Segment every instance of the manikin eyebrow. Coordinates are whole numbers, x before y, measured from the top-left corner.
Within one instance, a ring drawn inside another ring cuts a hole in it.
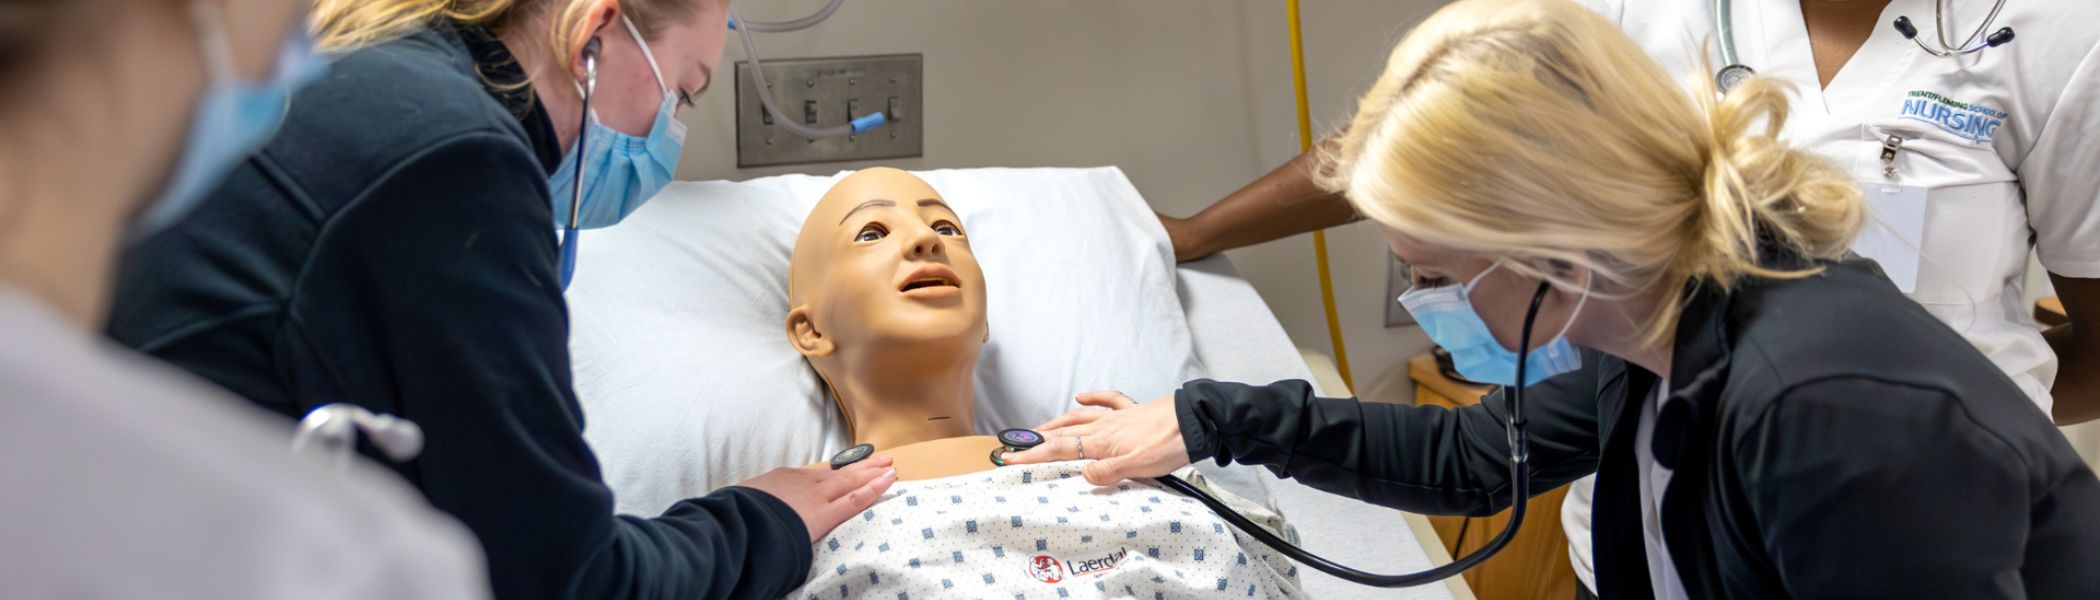
[[[855,213],[863,209],[873,207],[893,207],[897,205],[894,201],[886,199],[872,199],[863,202],[847,212],[841,219],[840,224],[842,225]],[[940,206],[952,213],[955,211],[941,200],[929,198],[916,201],[919,206]]]
[[[840,224],[842,225],[854,214],[863,209],[873,207],[894,207],[896,202],[885,199],[872,199],[863,202],[847,212],[841,219]]]
[[[929,198],[917,201],[917,204],[922,207],[931,206],[938,206],[949,211],[949,212],[954,213],[954,209],[941,200]]]

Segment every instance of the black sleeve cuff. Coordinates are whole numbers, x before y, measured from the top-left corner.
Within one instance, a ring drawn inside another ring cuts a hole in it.
[[[1191,463],[1200,462],[1214,456],[1219,467],[1230,463],[1229,455],[1218,452],[1218,441],[1214,425],[1201,405],[1205,400],[1204,388],[1213,382],[1209,380],[1195,380],[1187,383],[1175,393],[1174,400],[1178,426]]]
[[[766,529],[771,535],[761,532],[755,544],[788,547],[785,568],[777,571],[780,579],[764,589],[779,589],[781,595],[798,588],[806,582],[814,557],[809,531],[803,520],[790,505],[770,494],[754,488],[739,486],[729,486],[716,491],[708,496],[732,497],[757,509],[757,516],[769,525]],[[765,572],[773,569],[746,569],[751,572]]]

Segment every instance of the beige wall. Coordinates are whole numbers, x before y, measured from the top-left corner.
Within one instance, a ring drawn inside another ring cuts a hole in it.
[[[1180,215],[1190,214],[1298,153],[1284,3],[1273,0],[1022,1],[1018,0],[851,0],[825,24],[804,32],[758,35],[761,57],[787,58],[918,52],[925,56],[925,156],[877,163],[916,169],[995,166],[1120,166],[1159,211]],[[1373,80],[1392,39],[1441,3],[1430,0],[1308,0],[1303,8],[1310,95],[1316,135],[1348,114],[1354,95]],[[1384,329],[1384,249],[1375,232],[1359,224],[1334,231],[1330,241],[1339,306],[1359,387],[1429,346],[1415,327]],[[1297,344],[1330,353],[1308,236],[1230,253],[1233,259],[1271,306]],[[717,89],[686,114],[690,135],[678,174],[681,179],[740,179],[792,172],[829,173],[870,163],[843,163],[747,169],[735,168],[732,94]],[[777,20],[813,11],[823,0],[778,0],[741,5],[751,19]],[[743,54],[733,43],[722,70]]]

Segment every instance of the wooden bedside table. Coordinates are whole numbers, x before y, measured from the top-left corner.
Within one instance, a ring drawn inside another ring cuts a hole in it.
[[[1462,575],[1477,597],[1486,600],[1569,600],[1574,598],[1577,581],[1568,557],[1567,540],[1561,522],[1561,503],[1569,488],[1562,486],[1530,499],[1524,524],[1513,539],[1498,555]],[[1475,404],[1493,388],[1450,380],[1440,373],[1432,356],[1424,354],[1409,361],[1409,375],[1415,386],[1415,404],[1456,408]],[[1486,545],[1508,523],[1508,510],[1489,517],[1428,516],[1429,520],[1452,557],[1462,556]]]

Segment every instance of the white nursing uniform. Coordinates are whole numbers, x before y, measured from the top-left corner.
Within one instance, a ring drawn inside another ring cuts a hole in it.
[[[1732,10],[1738,59],[1761,74],[1790,82],[1796,91],[1784,133],[1790,142],[1832,160],[1862,185],[1874,214],[1855,249],[1877,260],[1909,297],[1963,336],[2007,374],[2047,413],[2058,364],[2023,303],[2022,282],[2030,248],[2049,272],[2072,278],[2100,278],[2100,109],[2100,3],[2087,0],[2008,0],[1992,29],[2011,26],[2018,34],[2010,44],[1951,59],[1929,55],[1888,24],[1906,15],[1929,45],[1938,41],[1933,0],[1892,0],[1870,36],[1825,88],[1821,85],[1798,2],[1791,0],[1735,0]],[[1698,79],[1712,75],[1695,57],[1706,55],[1719,66],[1710,1],[1579,0],[1614,21],[1671,72]],[[1958,43],[1979,25],[1995,3],[1986,0],[1948,2],[1949,38]],[[1564,520],[1573,545],[1589,541],[1586,497],[1566,503]],[[1585,549],[1572,549],[1579,576],[1593,585]],[[1887,137],[1902,138],[1891,166],[1880,158]]]
[[[1082,461],[1003,467],[967,475],[894,484],[882,500],[817,543],[809,582],[789,597],[812,599],[880,598],[886,600],[937,598],[1051,599],[1070,598],[1301,598],[1295,565],[1232,527],[1202,504],[1148,482],[1129,481],[1096,488],[1081,477]],[[1244,515],[1272,526],[1280,523],[1274,514],[1228,497]]]
[[[0,598],[317,599],[475,599],[489,596],[481,554],[464,528],[431,508],[392,474],[363,464],[342,475],[288,453],[292,423],[262,413],[196,379],[120,348],[68,323],[27,295],[0,284],[0,414],[0,587]]]

